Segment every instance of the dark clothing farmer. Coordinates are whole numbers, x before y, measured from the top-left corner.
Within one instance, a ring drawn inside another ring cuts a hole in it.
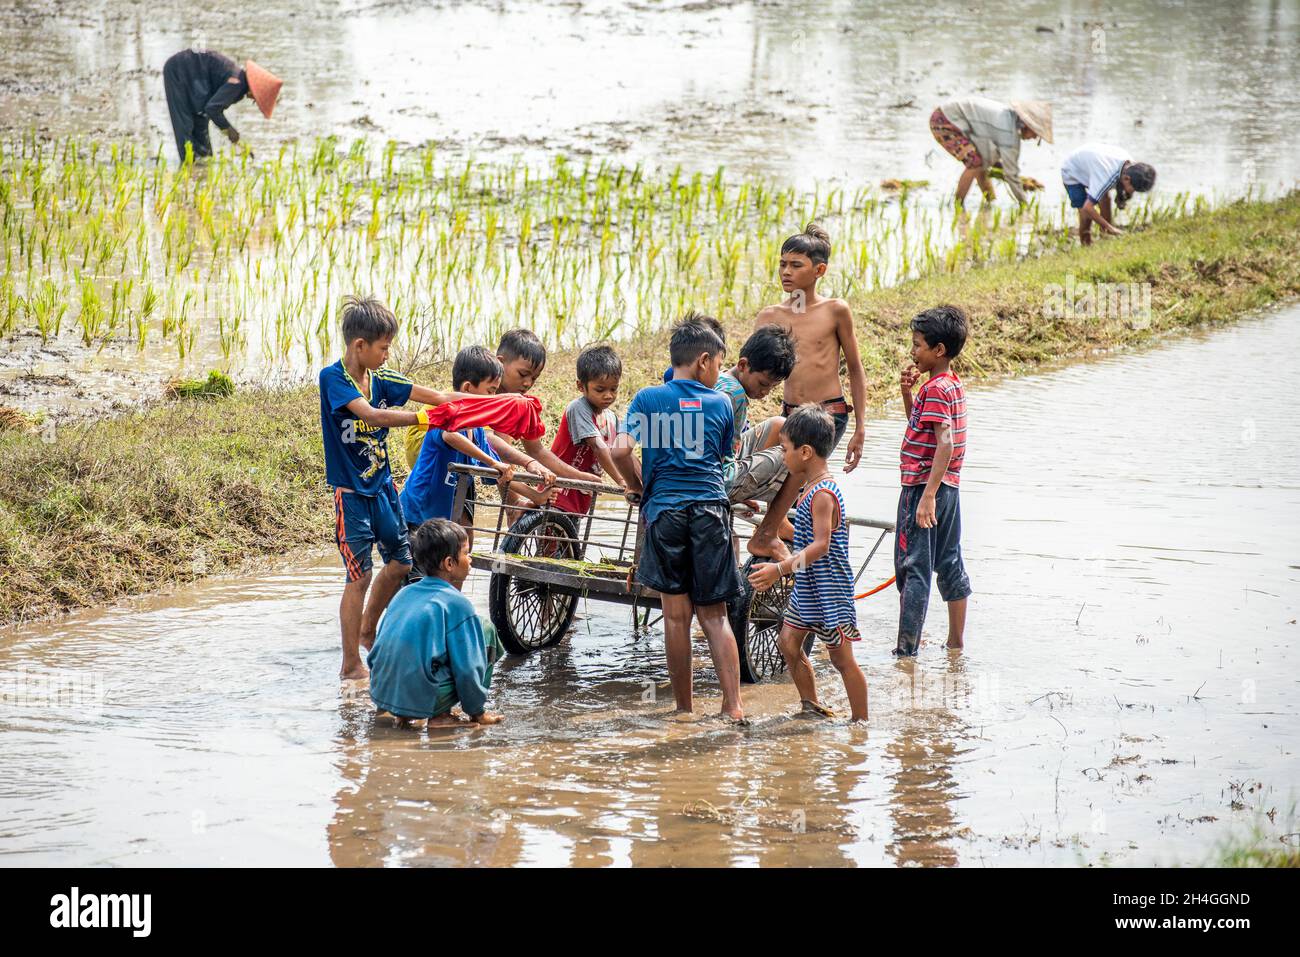
[[[234,129],[224,115],[225,109],[247,96],[249,91],[244,72],[232,59],[218,52],[183,50],[167,60],[163,68],[163,75],[166,98],[180,158],[184,160],[186,143],[192,143],[195,158],[212,155],[208,124],[210,119],[222,132]],[[235,132],[232,141],[238,138]]]
[[[225,117],[225,110],[247,96],[255,100],[264,116],[269,118],[281,85],[280,80],[249,59],[242,68],[230,57],[215,51],[184,50],[168,58],[163,68],[164,87],[179,156],[184,161],[187,143],[192,143],[195,158],[212,155],[208,124],[210,119],[233,143],[239,141],[239,134]]]

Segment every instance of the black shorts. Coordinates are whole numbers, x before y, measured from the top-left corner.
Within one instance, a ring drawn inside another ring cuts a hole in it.
[[[694,605],[705,606],[726,602],[740,590],[740,581],[731,541],[728,504],[705,501],[683,509],[662,511],[645,530],[636,578],[639,582],[662,593],[673,595],[689,593]]]

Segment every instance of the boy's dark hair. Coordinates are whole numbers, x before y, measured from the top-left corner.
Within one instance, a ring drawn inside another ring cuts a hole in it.
[[[799,406],[786,418],[782,431],[796,449],[804,445],[811,446],[816,454],[822,458],[828,458],[835,448],[835,424],[830,414],[816,403],[808,402]]]
[[[1145,163],[1131,163],[1123,168],[1123,175],[1127,175],[1135,192],[1148,192],[1154,185],[1156,173],[1153,167]],[[1124,209],[1132,197],[1125,195],[1123,188],[1116,188],[1115,204],[1120,209]]]
[[[505,362],[510,362],[520,358],[526,359],[540,371],[545,365],[547,357],[546,348],[537,335],[530,330],[523,328],[517,328],[507,332],[503,335],[497,348],[497,355]]]
[[[585,384],[599,378],[610,376],[617,378],[621,377],[622,365],[620,358],[610,345],[592,345],[583,349],[577,358],[576,367],[577,378],[580,383]]]
[[[725,339],[720,331],[721,327],[717,320],[712,317],[693,311],[673,326],[670,342],[670,363],[675,367],[692,364],[701,354],[719,355],[725,354]]]
[[[1156,172],[1152,166],[1146,163],[1133,163],[1124,170],[1136,192],[1147,192],[1153,187],[1156,177]]]
[[[398,322],[392,311],[377,299],[370,297],[346,296],[343,301],[341,322],[344,344],[349,344],[359,338],[370,344],[381,339],[394,337],[398,331]]]
[[[465,381],[476,387],[485,380],[502,378],[503,372],[503,365],[492,352],[482,345],[471,345],[460,350],[456,356],[452,368],[452,388],[456,391]]]
[[[910,327],[912,331],[921,333],[930,349],[941,343],[945,346],[946,357],[951,360],[959,354],[964,346],[968,333],[968,318],[962,309],[953,305],[940,305],[918,314],[911,320]]]
[[[437,575],[444,560],[457,557],[464,543],[468,540],[467,533],[459,524],[443,518],[435,518],[424,521],[412,534],[410,540],[412,555],[416,568],[427,577]]]
[[[815,222],[811,222],[805,227],[804,231],[788,238],[783,244],[780,251],[782,254],[795,253],[806,256],[814,265],[828,263],[831,247],[829,236],[825,229]]]
[[[786,380],[793,370],[796,360],[794,341],[788,332],[780,325],[770,324],[758,328],[746,341],[740,351],[740,358],[747,359],[750,370],[767,374],[778,380]]]

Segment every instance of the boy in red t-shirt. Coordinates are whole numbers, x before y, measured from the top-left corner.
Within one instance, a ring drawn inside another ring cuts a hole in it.
[[[618,418],[612,407],[617,397],[621,376],[621,361],[613,349],[605,344],[584,348],[577,359],[577,386],[581,394],[569,404],[561,421],[551,448],[557,458],[579,472],[588,474],[588,480],[600,481],[602,472],[614,483],[623,487],[625,483],[613,461],[610,450],[618,433]],[[557,508],[573,513],[585,514],[591,506],[593,495],[576,489],[564,489],[554,498]]]
[[[896,656],[916,656],[927,609],[932,576],[937,576],[940,595],[948,605],[949,625],[947,648],[961,650],[970,585],[961,554],[958,486],[966,442],[966,404],[963,386],[949,364],[960,352],[967,338],[968,320],[962,309],[945,304],[922,312],[911,320],[913,364],[900,375],[901,392],[908,421],[900,456],[902,488],[898,506],[894,558],[897,589],[900,593],[900,617]],[[931,374],[913,399],[912,390],[923,372]]]

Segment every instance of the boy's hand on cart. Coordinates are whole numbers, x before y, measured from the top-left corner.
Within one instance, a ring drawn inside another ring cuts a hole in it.
[[[526,471],[543,479],[543,488],[550,487],[555,482],[556,474],[544,466],[537,459],[533,459],[524,467]]]
[[[764,562],[754,566],[749,575],[748,579],[753,588],[758,591],[767,591],[781,580],[782,574],[779,562]]]
[[[604,484],[604,480],[601,476],[594,473],[582,473],[581,480],[595,484]]]
[[[917,523],[920,528],[932,528],[936,523],[936,495],[928,492],[923,494],[917,508]]]
[[[478,716],[473,716],[471,720],[476,724],[483,725],[488,725],[500,723],[505,719],[502,714],[485,711]]]
[[[498,483],[503,492],[507,489],[515,474],[515,467],[510,464],[502,462],[497,462],[494,467],[496,468],[499,474]]]

